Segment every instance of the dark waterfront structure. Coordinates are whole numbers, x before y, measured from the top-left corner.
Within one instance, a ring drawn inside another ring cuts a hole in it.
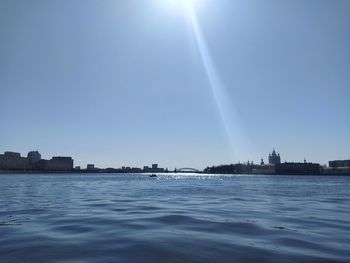
[[[231,165],[223,165],[208,167],[204,169],[204,173],[215,174],[234,174],[236,170],[234,164],[229,164]]]
[[[242,164],[240,163],[236,164],[222,165],[209,167],[205,168],[203,172],[205,173],[218,174],[249,174],[253,173],[253,170],[257,169],[261,166],[253,164],[253,162],[247,162],[246,164]]]
[[[289,162],[281,163],[281,158],[279,153],[276,153],[275,149],[273,149],[272,153],[269,154],[269,164],[264,163],[263,159],[261,159],[260,165],[257,165],[252,162],[233,164],[208,167],[203,171],[204,173],[215,174],[250,174],[291,175],[350,175],[350,167],[342,167],[346,165],[349,165],[349,161],[336,161],[330,162],[330,166],[337,167],[335,168],[322,167],[317,163],[308,163],[305,159],[303,163],[299,162]]]
[[[323,170],[323,173],[329,175],[350,175],[350,160],[335,160],[333,161],[329,161],[329,167],[325,167]]]
[[[287,175],[317,175],[321,174],[320,164],[310,163],[305,162],[303,163],[294,163],[288,162],[290,163],[284,163],[275,165],[275,172],[276,174]]]
[[[54,171],[71,171],[73,170],[74,162],[72,158],[70,157],[52,157],[52,159],[46,161],[46,165],[45,170]]]
[[[70,157],[53,157],[49,160],[41,159],[41,154],[37,151],[32,151],[27,154],[27,157],[22,157],[20,153],[14,152],[5,152],[4,154],[0,154],[0,171],[21,171],[25,172],[26,171],[45,171],[62,172],[66,172],[73,171],[74,160]]]
[[[329,167],[335,168],[346,167],[350,167],[350,160],[336,160],[334,161],[329,161]]]
[[[10,152],[8,151],[3,154],[0,154],[0,170],[25,170],[30,168],[30,164],[28,159],[24,157],[21,157],[21,154],[16,152]]]
[[[87,164],[87,168],[86,169],[90,171],[93,170],[95,170],[96,169],[94,164]]]

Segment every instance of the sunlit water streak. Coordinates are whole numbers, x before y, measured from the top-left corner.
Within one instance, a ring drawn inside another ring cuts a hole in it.
[[[151,178],[147,175],[103,175],[99,174],[81,175],[18,175],[0,175],[0,262],[139,262],[320,262],[349,262],[350,254],[350,177],[284,176],[216,176],[171,174]]]

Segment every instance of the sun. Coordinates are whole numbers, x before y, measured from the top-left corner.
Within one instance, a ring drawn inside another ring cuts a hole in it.
[[[167,11],[174,12],[181,14],[187,15],[191,12],[201,7],[201,4],[206,0],[153,0],[155,1]]]
[[[190,2],[190,4],[196,0],[168,0],[171,2],[175,4],[189,4]]]
[[[184,8],[186,9],[191,8],[198,4],[201,0],[167,0],[172,6],[177,7]]]

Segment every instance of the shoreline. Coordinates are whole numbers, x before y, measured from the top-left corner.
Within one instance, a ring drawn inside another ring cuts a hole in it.
[[[194,172],[178,172],[170,171],[166,173],[161,173],[139,172],[116,172],[94,171],[36,171],[34,170],[30,171],[26,170],[26,171],[20,170],[22,171],[6,170],[0,170],[0,176],[6,174],[15,174],[28,175],[51,174],[96,174],[106,174],[125,175],[148,174],[156,174],[160,175],[173,174],[188,174],[213,175],[242,175],[247,176],[251,175],[260,176],[316,176],[328,176],[326,177],[335,176],[350,176],[350,174],[335,174],[331,173],[309,174],[295,174],[291,173],[287,174],[281,174],[271,173],[267,174],[249,173],[216,173]]]

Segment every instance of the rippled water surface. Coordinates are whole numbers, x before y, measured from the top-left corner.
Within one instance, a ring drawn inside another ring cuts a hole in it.
[[[2,174],[0,178],[0,262],[177,262],[350,262],[350,177],[230,176],[160,175],[157,179],[144,175],[28,175]]]

